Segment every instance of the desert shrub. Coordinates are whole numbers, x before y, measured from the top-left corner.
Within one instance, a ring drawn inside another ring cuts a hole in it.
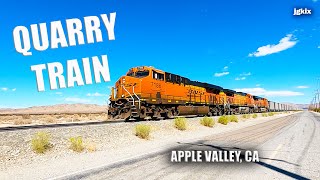
[[[269,115],[266,113],[262,113],[262,117],[267,117]]]
[[[174,121],[175,127],[176,128],[179,130],[186,130],[187,126],[187,124],[186,119],[182,117],[178,117],[177,119],[176,117]]]
[[[273,116],[275,114],[273,112],[269,112],[268,115],[269,116]]]
[[[250,117],[250,115],[248,114],[244,114],[243,113],[242,118],[247,119],[251,118]]]
[[[43,117],[43,121],[45,121],[47,123],[56,123],[56,121],[55,117],[54,117],[50,115],[45,115],[47,116]]]
[[[97,150],[96,143],[92,142],[90,142],[86,144],[86,148],[88,151],[89,152],[95,152]]]
[[[106,121],[108,120],[108,114],[104,113],[102,113],[101,116],[101,120]]]
[[[31,117],[31,115],[27,114],[23,114],[22,117],[24,119],[30,119]]]
[[[257,118],[259,116],[257,114],[253,114],[252,117],[253,118]]]
[[[20,125],[31,124],[32,122],[32,120],[30,119],[15,119],[14,122],[15,125]]]
[[[218,124],[219,123],[226,125],[228,124],[229,120],[227,116],[220,116],[218,120]]]
[[[35,151],[37,153],[43,153],[48,149],[50,148],[50,141],[49,143],[50,138],[50,134],[49,134],[45,132],[39,132],[35,134],[31,141],[31,145],[34,152]]]
[[[212,119],[214,118],[207,117],[205,117],[200,120],[200,124],[201,124],[208,127],[213,127],[215,123],[216,122]]]
[[[69,139],[71,143],[70,148],[72,150],[76,152],[82,152],[84,149],[83,141],[81,136],[77,136],[79,137],[72,137]]]
[[[230,122],[238,122],[238,120],[237,116],[233,115],[232,115],[228,117]]]
[[[81,121],[81,118],[79,114],[74,114],[73,117],[73,121],[78,122],[76,121]]]
[[[143,124],[139,124],[135,126],[135,132],[136,136],[138,136],[140,138],[145,139],[149,139],[151,130],[151,127],[148,125]]]

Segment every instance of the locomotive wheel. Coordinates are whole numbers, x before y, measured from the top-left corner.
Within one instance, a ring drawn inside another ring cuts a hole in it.
[[[177,111],[174,111],[174,116],[179,116],[180,113],[179,110],[175,110]]]
[[[167,110],[169,111],[166,113],[166,118],[171,119],[173,118],[173,114],[171,110]]]

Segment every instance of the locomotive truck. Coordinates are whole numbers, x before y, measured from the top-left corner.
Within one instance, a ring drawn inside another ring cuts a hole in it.
[[[170,118],[181,115],[192,115],[211,116],[215,115],[253,113],[260,112],[265,112],[269,111],[269,102],[267,99],[242,92],[237,92],[233,90],[210,84],[191,80],[173,73],[166,72],[149,66],[142,66],[132,68],[114,84],[116,85],[111,90],[110,101],[108,114],[111,119],[124,119],[128,120],[143,119],[149,119]]]

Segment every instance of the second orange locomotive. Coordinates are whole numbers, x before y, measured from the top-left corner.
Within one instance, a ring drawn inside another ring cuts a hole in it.
[[[121,77],[116,83],[111,93],[109,110],[108,114],[113,118],[130,119],[165,118],[169,118],[180,115],[208,115],[206,116],[229,114],[244,113],[263,112],[268,110],[268,100],[263,98],[244,93],[222,88],[223,87],[191,80],[187,78],[174,74],[156,69],[152,67],[143,66],[139,67],[131,68],[126,75]]]

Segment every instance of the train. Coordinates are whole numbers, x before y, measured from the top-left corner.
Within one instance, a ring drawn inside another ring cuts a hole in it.
[[[215,85],[198,81],[194,81],[182,76],[157,69],[151,66],[131,67],[126,74],[122,76],[116,81],[115,86],[111,88],[111,92],[109,100],[108,114],[110,119],[120,119],[131,120],[171,118],[178,116],[192,115],[207,116],[215,116],[237,114],[268,112],[270,111],[275,112],[280,111],[295,110],[295,107],[289,104],[285,104],[268,101],[268,99],[243,92],[238,92]]]

